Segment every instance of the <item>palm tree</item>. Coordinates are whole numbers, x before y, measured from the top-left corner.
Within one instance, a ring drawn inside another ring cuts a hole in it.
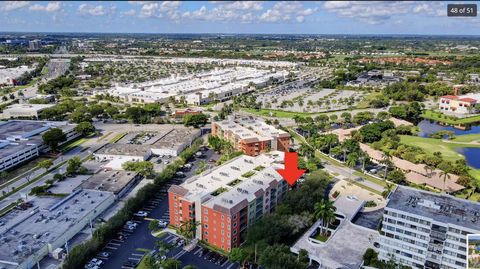
[[[360,150],[359,159],[360,161],[361,159],[362,167],[362,172],[366,171],[365,170],[365,164],[368,159],[369,159],[369,157],[365,152],[361,151]]]
[[[192,239],[196,236],[195,235],[197,227],[198,226],[200,225],[200,222],[196,221],[193,219],[191,220],[185,220],[181,222],[179,229],[179,234],[180,234],[186,238],[187,240]]]
[[[450,174],[445,171],[441,171],[440,174],[440,178],[443,178],[444,188],[443,186],[443,191],[446,191],[446,182],[447,178],[449,179],[451,178]]]
[[[314,153],[314,151],[312,147],[305,143],[301,143],[299,148],[298,151],[299,154],[308,158],[312,157]]]
[[[325,235],[328,230],[324,229],[329,227],[327,226],[335,220],[335,215],[336,207],[334,206],[332,201],[324,199],[323,199],[319,202],[315,203],[314,208],[314,217],[317,219],[321,219],[321,233]]]
[[[382,193],[383,198],[385,198],[385,200],[393,189],[393,187],[396,185],[389,183],[387,183],[386,187],[385,187],[383,192]]]
[[[388,170],[392,165],[392,157],[391,155],[388,151],[383,153],[383,160],[382,158],[381,163],[385,165],[384,181],[385,180],[386,180]]]
[[[352,178],[352,174],[357,162],[359,158],[357,153],[353,152],[347,155],[346,165],[351,168],[350,171],[350,178]]]

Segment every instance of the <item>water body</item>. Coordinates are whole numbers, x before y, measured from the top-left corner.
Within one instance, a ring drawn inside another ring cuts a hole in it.
[[[451,131],[456,135],[476,134],[480,134],[480,126],[473,126],[468,130],[461,130],[450,126],[446,126],[435,123],[433,123],[428,120],[423,120],[417,125],[420,129],[419,136],[424,137],[429,137],[429,133],[430,134],[443,130]],[[465,148],[458,148],[457,151],[463,155],[464,155],[467,162],[469,166],[474,167],[472,168],[480,169],[480,148],[467,147]]]
[[[480,148],[476,148],[467,147],[463,148],[458,148],[458,152],[464,155],[468,165],[474,168],[479,169],[480,169]]]
[[[436,132],[444,130],[451,131],[456,135],[475,134],[480,134],[480,126],[471,126],[471,128],[467,130],[463,130],[455,128],[451,126],[446,126],[435,123],[430,122],[432,121],[426,120],[422,120],[418,125],[421,131],[417,134],[422,137],[428,137],[429,134],[436,133]]]

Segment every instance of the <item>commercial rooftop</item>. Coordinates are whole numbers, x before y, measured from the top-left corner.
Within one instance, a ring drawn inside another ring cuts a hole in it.
[[[101,170],[83,182],[80,186],[80,188],[86,189],[106,191],[111,192],[115,194],[119,194],[127,185],[132,182],[137,175],[137,173],[129,171],[117,170],[113,171],[109,170]]]
[[[246,67],[236,67],[234,68],[217,68],[214,70],[200,73],[183,75],[181,76],[173,75],[170,77],[143,83],[137,83],[126,86],[116,86],[108,90],[110,94],[123,97],[130,101],[135,101],[134,99],[142,99],[142,102],[165,102],[171,97],[190,96],[201,92],[205,99],[212,93],[219,95],[235,90],[247,87],[252,83],[259,84],[264,83],[270,79],[270,77],[281,78],[289,74],[287,71],[275,71]],[[191,101],[187,98],[187,102]]]
[[[114,143],[112,144],[108,144],[98,150],[95,154],[111,155],[130,156],[138,156],[142,157],[151,155],[150,154],[150,147],[147,145],[125,144]]]
[[[434,220],[438,222],[451,224],[476,230],[479,230],[480,224],[480,203],[457,198],[444,194],[437,194],[430,192],[411,188],[403,186],[398,186],[394,192],[390,196],[386,207],[410,213]]]
[[[211,194],[222,188],[228,190],[237,189],[242,185],[241,189],[245,189],[248,193],[244,193],[241,197],[234,194],[225,193],[225,198],[232,199],[241,199],[255,192],[261,184],[255,185],[247,184],[248,181],[258,180],[266,183],[272,180],[280,178],[277,173],[272,173],[273,169],[279,169],[283,168],[283,161],[284,153],[279,151],[273,151],[254,157],[242,155],[216,168],[189,179],[180,185],[172,185],[169,191],[182,194],[187,199],[192,201],[197,200],[205,201],[213,197]],[[250,171],[256,171],[256,175],[246,178],[241,176]],[[238,179],[245,181],[233,187],[231,183]],[[265,170],[259,171],[254,170],[260,166],[265,167]],[[218,199],[212,199],[211,203],[217,203]],[[219,195],[221,201],[224,195]],[[224,206],[227,206],[227,203],[223,202]]]
[[[10,121],[0,122],[0,159],[16,153],[21,149],[25,149],[27,147],[37,147],[43,143],[41,136],[41,134],[51,128],[60,128],[65,132],[69,131],[75,127],[75,125],[71,125],[66,122],[31,121],[27,120],[12,120]]]
[[[105,207],[113,202],[113,194],[106,192],[91,190],[79,190],[62,199],[53,199],[48,203],[38,206],[36,200],[44,198],[37,198],[33,201],[34,207],[27,211],[21,213],[12,221],[10,221],[0,229],[0,266],[10,266],[6,268],[17,268],[12,264],[21,264],[33,256],[45,250],[48,244],[52,244],[54,248],[58,247],[59,241],[61,246],[75,234],[83,227],[78,227],[79,222],[82,224],[86,217],[92,215],[96,216]]]
[[[47,108],[49,108],[55,106],[54,104],[13,104],[4,109],[2,114],[0,114],[3,118],[17,117],[28,116],[36,116],[38,112],[39,112]]]

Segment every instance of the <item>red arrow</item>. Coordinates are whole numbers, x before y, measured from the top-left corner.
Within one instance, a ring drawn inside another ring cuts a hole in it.
[[[306,170],[300,169],[298,169],[298,154],[295,152],[285,152],[285,156],[284,161],[285,165],[285,169],[277,169],[276,171],[291,185],[295,184],[295,183],[305,171]]]

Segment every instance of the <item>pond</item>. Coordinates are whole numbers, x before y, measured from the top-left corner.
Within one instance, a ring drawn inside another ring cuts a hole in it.
[[[474,168],[479,169],[480,169],[480,148],[477,148],[467,147],[465,148],[458,148],[457,151],[462,154],[464,155],[468,165]]]
[[[435,133],[442,130],[452,131],[455,135],[476,134],[480,134],[480,126],[472,126],[467,130],[463,130],[449,126],[441,125],[437,123],[434,123],[428,120],[422,120],[418,125],[421,131],[417,134],[422,137],[428,137],[429,135],[430,134]]]
[[[480,134],[480,126],[472,126],[467,130],[463,130],[455,128],[451,126],[446,126],[434,123],[428,120],[423,120],[417,125],[420,129],[419,136],[423,137],[427,137],[431,134],[443,130],[452,131],[456,135],[476,134]],[[480,148],[466,147],[468,148],[458,148],[457,151],[463,155],[464,155],[467,162],[469,166],[474,167],[472,168],[480,169]]]

